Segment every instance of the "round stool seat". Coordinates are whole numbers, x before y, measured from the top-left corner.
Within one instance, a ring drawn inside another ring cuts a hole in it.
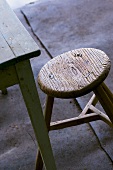
[[[40,87],[42,91],[50,96],[51,96],[59,98],[72,98],[79,97],[88,93],[93,90],[102,83],[107,76],[109,72],[110,68],[110,61],[107,55],[102,51],[97,49],[91,48],[81,48],[64,53],[52,59],[43,66],[39,73],[38,78],[38,82]]]

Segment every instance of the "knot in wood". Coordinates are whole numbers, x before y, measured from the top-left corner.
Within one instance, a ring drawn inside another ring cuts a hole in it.
[[[51,72],[49,75],[50,80],[51,79],[55,78],[54,77],[54,76]]]
[[[107,76],[109,72],[110,68],[110,61],[107,55],[102,51],[97,49],[91,48],[82,48],[75,50],[69,51],[60,55],[49,61],[43,67],[40,71],[39,75],[38,76],[38,82],[42,91],[43,91],[50,96],[56,97],[59,98],[74,98],[79,97],[88,93],[92,91],[102,83]]]
[[[76,57],[82,57],[82,54],[78,53],[74,55],[76,56],[74,57],[78,56]]]

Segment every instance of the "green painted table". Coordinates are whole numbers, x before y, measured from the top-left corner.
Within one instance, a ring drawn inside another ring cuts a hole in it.
[[[41,153],[45,166],[47,170],[54,170],[56,169],[52,151],[49,139],[47,130],[42,111],[37,91],[32,71],[29,59],[40,55],[40,51],[37,45],[23,26],[9,6],[6,2],[5,0],[0,0],[0,90],[6,89],[8,87],[17,84],[19,84],[22,93],[30,118],[36,137]]]

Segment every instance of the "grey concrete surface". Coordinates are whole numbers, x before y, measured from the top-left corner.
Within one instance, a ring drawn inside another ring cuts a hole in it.
[[[40,47],[42,52],[41,56],[31,60],[32,67],[35,79],[41,67],[53,56],[70,49],[80,47],[84,45],[89,46],[96,47],[95,43],[98,42],[99,47],[103,50],[105,46],[105,51],[109,53],[112,61],[112,49],[108,51],[107,47],[111,48],[108,43],[112,38],[110,35],[106,38],[106,43],[102,47],[100,33],[98,33],[100,38],[94,42],[95,38],[90,35],[88,39],[95,44],[84,44],[87,39],[87,31],[79,29],[85,26],[83,25],[79,26],[80,20],[85,12],[90,11],[94,8],[95,9],[99,6],[101,12],[108,9],[108,7],[112,10],[111,1],[106,0],[104,5],[99,1],[94,1],[95,3],[94,7],[90,7],[92,1],[74,1],[70,0],[70,1],[47,0],[45,1],[43,0],[33,4],[28,5],[21,9],[15,11],[17,15],[26,28],[30,33]],[[113,163],[112,159],[113,155],[113,142],[112,138],[113,130],[105,124],[99,121],[96,123],[86,124],[61,130],[55,131],[50,132],[50,138],[56,163],[58,170],[113,170]],[[0,106],[1,110],[0,115],[0,170],[33,170],[34,168],[36,152],[37,152],[37,145],[32,127],[23,101],[19,87],[16,85],[8,88],[8,95],[4,95],[0,94]],[[75,116],[79,114],[81,110],[79,106],[74,99],[65,100],[55,99],[55,103],[53,111],[53,115],[52,120],[58,120]],[[39,88],[37,83],[37,89],[39,93],[40,98],[42,107],[44,110],[45,102],[45,95]],[[83,107],[88,99],[89,95],[83,97],[79,99],[79,104]],[[81,10],[81,13],[79,13],[79,17],[75,25],[75,19],[74,17],[78,14],[77,10],[82,8],[83,6],[85,11]],[[82,42],[74,30],[75,30],[82,36],[86,38]],[[112,80],[110,80],[112,76],[111,72],[107,82],[111,87]],[[95,11],[95,22],[94,21],[91,23],[97,23],[98,18]],[[101,4],[106,8],[102,10]],[[88,24],[88,14],[87,16],[87,21],[84,22]],[[86,8],[86,2],[89,4]],[[69,21],[70,25],[65,21]],[[44,19],[49,16],[49,19]],[[56,20],[55,17],[59,17]],[[92,36],[96,36],[95,34]]]
[[[112,37],[113,33],[112,25],[113,15],[113,8],[112,1],[106,0],[100,1],[102,0],[94,0],[96,1],[90,0],[78,0],[80,1],[74,0],[66,0],[62,1],[58,0],[40,0],[36,3],[32,3],[34,4],[27,5],[21,10],[25,16],[31,27],[34,33],[40,40],[52,56],[53,57],[69,50],[70,50],[82,47],[89,47],[98,48],[104,51],[110,58],[112,63],[112,59],[113,49],[112,47],[113,41]],[[113,90],[112,87],[113,79],[111,78],[112,76],[113,68],[112,66],[109,76],[110,83],[108,82],[110,88]]]
[[[71,50],[78,48],[85,47],[89,47],[98,48],[104,51],[110,58],[112,67],[109,75],[105,82],[106,82],[109,88],[113,91],[113,55],[113,50],[112,46],[113,42],[113,31],[112,27],[113,25],[112,21],[113,15],[113,2],[108,0],[104,0],[102,1],[98,0],[92,1],[94,0],[69,0],[71,1],[66,0],[62,1],[58,0],[42,0],[30,5],[25,6],[22,10],[28,21],[34,33],[40,40],[50,53],[52,57],[60,54],[66,51]],[[109,155],[113,161],[113,151],[110,149],[113,148],[113,132],[111,128],[104,123],[100,121],[92,123],[90,123],[99,139],[102,146],[106,151]],[[77,99],[81,107],[83,108],[91,95],[87,95]]]

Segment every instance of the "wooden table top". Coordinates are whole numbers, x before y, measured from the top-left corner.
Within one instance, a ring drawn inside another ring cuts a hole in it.
[[[36,43],[26,30],[19,20],[15,14],[6,2],[5,0],[0,0],[0,69],[17,63],[23,60],[29,59],[40,55],[40,50],[37,44]]]

